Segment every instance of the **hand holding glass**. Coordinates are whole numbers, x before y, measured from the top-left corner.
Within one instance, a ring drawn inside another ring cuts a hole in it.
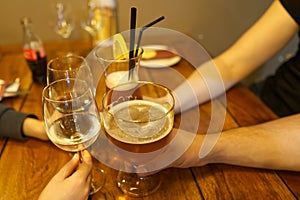
[[[43,115],[46,131],[49,138],[56,146],[66,151],[73,152],[78,152],[89,147],[97,138],[100,132],[101,126],[99,112],[92,91],[86,82],[82,80],[69,78],[71,79],[61,79],[51,83],[45,87],[42,94],[43,100]],[[101,188],[97,186],[97,188],[92,185],[92,189],[97,189],[90,193],[94,193]],[[104,180],[104,176],[99,182],[100,186],[103,186]],[[96,180],[94,176],[92,180]]]

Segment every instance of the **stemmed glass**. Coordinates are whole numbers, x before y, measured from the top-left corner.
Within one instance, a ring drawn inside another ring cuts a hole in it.
[[[88,3],[88,19],[81,23],[81,28],[87,32],[88,32],[91,37],[93,47],[97,45],[98,42],[102,40],[101,39],[100,31],[103,27],[104,21],[103,17],[101,15],[101,9],[96,7],[95,3],[94,2],[90,0]]]
[[[125,155],[120,156],[124,159],[124,169],[120,169],[117,179],[117,183],[121,190],[126,194],[137,197],[146,196],[156,191],[160,185],[160,181],[159,174],[155,174],[150,176],[145,176],[135,173],[140,166],[144,166],[151,158],[144,153],[148,151],[155,151],[159,142],[169,134],[173,128],[174,116],[174,98],[169,89],[161,85],[150,82],[134,81],[118,85],[105,93],[102,101],[103,111],[103,119],[105,131],[113,140]]]
[[[94,86],[92,74],[89,66],[85,58],[77,55],[69,55],[57,57],[49,61],[47,67],[47,83],[48,85],[58,80],[68,79],[73,78],[79,79],[85,81],[92,92],[93,98],[95,98],[96,91],[96,87]],[[105,177],[105,173],[103,169],[96,165],[97,160],[94,160],[93,170],[92,171],[92,175],[94,180],[93,187],[99,189],[104,185]]]
[[[88,85],[85,81],[78,79],[71,78],[67,79],[61,79],[51,83],[44,88],[42,95],[43,111],[43,115],[45,127],[48,137],[55,145],[63,150],[71,152],[79,152],[87,148],[94,143],[98,136],[101,128],[100,117],[97,105],[95,101],[93,93]],[[90,194],[97,192],[104,184],[104,177],[102,172],[102,177],[95,177],[92,173],[92,182]]]
[[[60,36],[65,39],[69,38],[71,34],[74,29],[74,24],[71,20],[66,18],[64,13],[65,9],[64,3],[58,2],[56,4],[56,10],[57,20],[56,24],[54,28],[54,31]]]

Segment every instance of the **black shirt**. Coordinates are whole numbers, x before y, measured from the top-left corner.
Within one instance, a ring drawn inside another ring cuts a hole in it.
[[[289,60],[281,65],[273,76],[268,77],[265,81],[261,91],[259,95],[264,102],[278,115],[282,117],[300,112],[300,54],[299,49],[300,45],[298,45],[298,50],[294,57]],[[299,25],[300,23],[300,0],[279,0],[287,11]]]
[[[24,136],[22,132],[22,126],[25,119],[25,118],[29,117],[33,118],[37,118],[37,117],[31,114],[28,114],[16,111],[13,108],[0,104],[0,138],[3,137],[8,137],[12,138],[19,139],[23,140],[27,138],[27,137]]]

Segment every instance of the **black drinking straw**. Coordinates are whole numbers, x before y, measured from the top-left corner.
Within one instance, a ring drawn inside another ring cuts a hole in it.
[[[139,55],[138,54],[138,50],[140,46],[142,35],[144,30],[145,30],[150,27],[159,22],[165,18],[166,17],[162,16],[160,17],[146,25],[142,27],[139,33],[137,45],[135,53],[135,56]]]
[[[135,66],[135,61],[133,60],[134,54],[134,48],[135,38],[136,22],[136,15],[137,9],[134,7],[131,8],[130,26],[130,43],[129,60],[129,74],[128,79],[130,79],[133,69]]]

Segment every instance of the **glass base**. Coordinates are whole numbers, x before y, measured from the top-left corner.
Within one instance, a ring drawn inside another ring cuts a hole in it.
[[[124,194],[135,197],[144,197],[152,194],[158,190],[160,186],[161,182],[160,178],[159,173],[153,175],[145,176],[139,176],[138,174],[132,173],[128,173],[120,171],[119,171],[117,179],[117,184],[118,186]]]
[[[92,171],[92,178],[91,182],[90,195],[92,195],[99,191],[103,186],[104,186],[105,182],[106,175],[104,170],[96,166],[93,166]]]

